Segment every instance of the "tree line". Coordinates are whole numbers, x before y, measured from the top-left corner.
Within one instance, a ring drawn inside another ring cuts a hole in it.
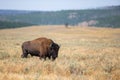
[[[120,6],[112,6],[114,7],[106,8],[93,9],[79,10],[69,10],[53,11],[20,11],[0,10],[0,28],[7,28],[18,27],[34,25],[62,25],[66,24],[71,25],[78,25],[84,22],[88,22],[92,20],[92,21],[96,21],[96,23],[92,24],[93,23],[89,24],[89,26],[106,27],[114,27],[112,28],[120,27],[120,22],[119,24],[120,18]]]

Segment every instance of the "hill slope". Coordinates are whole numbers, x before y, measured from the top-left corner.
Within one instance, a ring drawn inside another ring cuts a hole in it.
[[[21,26],[38,25],[65,25],[63,24],[68,23],[70,25],[80,25],[85,23],[85,27],[86,25],[91,26],[95,26],[102,27],[100,26],[107,27],[120,27],[120,6],[114,6],[110,7],[107,7],[95,9],[79,10],[70,10],[54,11],[17,11],[11,10],[13,11],[9,10],[0,10],[0,28],[9,28],[10,25],[5,25],[2,23],[3,21],[9,23],[7,22],[12,22],[13,24],[15,23],[13,22],[18,23],[19,26],[15,26],[17,27]],[[19,23],[23,23],[24,24],[19,24]],[[12,26],[14,27],[14,25]]]

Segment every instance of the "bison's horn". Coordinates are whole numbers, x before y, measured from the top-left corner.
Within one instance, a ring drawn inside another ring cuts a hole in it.
[[[51,42],[50,47],[52,47],[53,43],[52,44]]]
[[[61,47],[61,44],[58,45]]]

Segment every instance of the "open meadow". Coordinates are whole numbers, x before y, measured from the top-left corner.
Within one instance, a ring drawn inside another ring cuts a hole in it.
[[[11,29],[1,29],[0,32],[0,80],[119,80],[120,78],[120,28],[106,28],[86,27],[72,27],[66,28],[63,26],[59,26],[55,25],[57,26],[34,26],[21,28]],[[37,57],[32,57],[30,56],[26,59],[21,58],[22,51],[21,48],[21,44],[25,41],[32,40],[40,37],[45,37],[50,38],[60,45],[61,45],[59,52],[58,58],[54,61],[48,60],[49,59],[45,60],[47,61],[41,60]]]

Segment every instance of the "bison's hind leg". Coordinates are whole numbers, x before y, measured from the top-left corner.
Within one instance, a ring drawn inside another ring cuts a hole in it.
[[[28,51],[24,49],[22,49],[23,53],[21,56],[23,58],[27,58],[28,54]]]

